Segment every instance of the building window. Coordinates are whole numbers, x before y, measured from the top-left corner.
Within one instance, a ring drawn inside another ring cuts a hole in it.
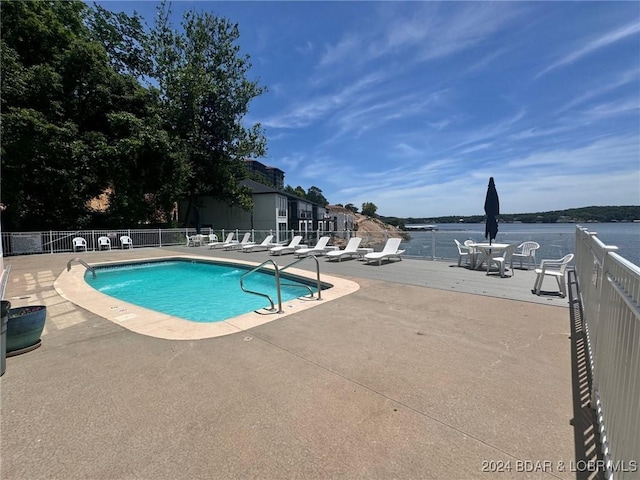
[[[281,217],[286,217],[287,215],[287,198],[285,197],[278,196],[277,199],[277,206],[278,216]]]

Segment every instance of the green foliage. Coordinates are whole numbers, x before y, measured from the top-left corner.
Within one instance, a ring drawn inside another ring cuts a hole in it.
[[[300,186],[298,186],[294,189],[291,185],[286,185],[284,189],[285,192],[299,197],[303,199],[306,199],[306,193],[304,189]]]
[[[371,217],[376,217],[377,207],[375,204],[368,202],[363,202],[361,210],[362,214]]]
[[[118,73],[132,76],[136,78],[142,78],[151,72],[152,62],[149,52],[149,45],[150,39],[148,33],[145,29],[141,18],[136,12],[131,17],[123,13],[114,13],[95,3],[94,8],[87,14],[87,24],[94,39],[103,46],[108,56],[111,67]]]
[[[380,218],[383,222],[396,227],[400,229],[404,229],[405,227],[405,220],[401,218],[395,217],[380,217]]]
[[[348,204],[343,207],[353,212],[354,213],[358,213],[358,208],[351,203]]]
[[[544,212],[513,214],[501,214],[498,219],[502,222],[541,223],[555,223],[560,220],[579,223],[584,222],[629,222],[640,219],[640,206],[592,206],[586,207]],[[441,223],[481,223],[485,221],[485,215],[477,215],[473,216],[449,216],[426,218],[410,218],[399,219],[395,217],[380,217],[384,222],[396,225],[393,221],[402,221],[406,224]]]
[[[246,173],[246,177],[259,183],[273,188],[277,188],[275,186],[270,179],[260,172],[252,171],[253,172],[248,172]]]
[[[250,209],[251,194],[236,183],[245,173],[242,158],[264,155],[266,143],[259,125],[244,129],[242,119],[248,110],[248,102],[264,90],[246,79],[248,57],[239,55],[237,26],[210,15],[186,14],[182,32],[168,26],[168,12],[163,5],[157,28],[148,33],[137,15],[115,14],[98,5],[90,9],[81,1],[15,1],[2,3],[0,59],[1,65],[2,202],[9,207],[3,214],[5,228],[13,230],[114,226],[167,221],[173,202],[187,194],[209,194]],[[107,210],[91,211],[88,201],[106,192],[110,196]],[[143,87],[142,81],[160,85]]]
[[[241,55],[237,43],[239,36],[238,26],[225,19],[206,13],[186,12],[180,29],[175,29],[169,22],[170,9],[163,3],[158,10],[157,22],[151,34],[151,48],[154,65],[152,76],[159,86],[162,112],[166,128],[183,144],[190,163],[191,173],[188,188],[190,196],[206,195],[245,207],[252,205],[248,190],[238,188],[237,181],[245,176],[244,159],[264,156],[266,152],[266,140],[259,124],[246,129],[242,122],[251,100],[265,91],[257,82],[248,80],[247,73],[251,66],[248,55]]]
[[[320,205],[325,206],[329,203],[322,193],[322,190],[315,186],[311,186],[308,190],[306,194],[306,199],[309,201]]]

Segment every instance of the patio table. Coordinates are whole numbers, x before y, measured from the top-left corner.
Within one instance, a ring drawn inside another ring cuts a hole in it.
[[[490,260],[490,258],[499,256],[511,245],[506,243],[493,243],[484,242],[480,243],[472,243],[467,245],[471,250],[470,254],[471,262],[471,269],[480,269],[483,263]]]

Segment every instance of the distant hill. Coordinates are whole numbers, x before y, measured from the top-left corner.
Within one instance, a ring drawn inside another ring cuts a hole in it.
[[[545,212],[510,214],[502,214],[498,217],[501,222],[511,223],[515,222],[524,223],[576,223],[599,222],[631,222],[635,220],[640,220],[640,206],[591,206],[587,207]],[[485,215],[477,215],[473,216],[452,216],[415,218],[411,217],[405,218],[379,216],[380,221],[402,228],[407,224],[462,223],[482,223],[485,219]]]

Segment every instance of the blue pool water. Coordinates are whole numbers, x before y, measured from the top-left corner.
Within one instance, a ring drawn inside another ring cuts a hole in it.
[[[96,279],[87,271],[84,280],[95,289],[105,294],[136,305],[196,322],[217,322],[270,306],[266,298],[244,293],[240,287],[240,277],[249,270],[241,266],[189,261],[164,261],[102,267],[96,267]],[[277,296],[274,276],[258,271],[246,277],[244,281],[245,288],[270,295],[277,307]],[[308,289],[299,287],[304,283],[281,276],[282,302],[309,294]],[[309,285],[316,295],[317,291],[315,283]],[[298,287],[289,287],[294,283]]]

